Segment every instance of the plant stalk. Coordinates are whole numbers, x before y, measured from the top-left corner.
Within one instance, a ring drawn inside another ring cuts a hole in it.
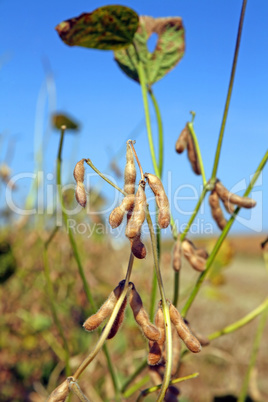
[[[240,45],[243,26],[246,6],[248,0],[243,0],[237,36],[235,49],[230,79],[229,84],[226,101],[223,116],[220,131],[218,141],[214,162],[211,178],[211,182],[214,182],[216,178],[219,161],[222,143],[224,133],[228,114],[231,96],[232,92],[236,69]]]
[[[162,384],[155,386],[154,386],[142,391],[140,394],[140,395],[137,400],[137,402],[139,402],[143,400],[145,396],[156,391],[160,389],[161,385]],[[170,381],[169,385],[174,385],[187,380],[195,378],[199,376],[199,374],[198,372],[187,376],[175,379],[171,381]]]
[[[138,73],[141,86],[143,102],[145,114],[147,133],[151,157],[154,169],[156,175],[160,178],[160,173],[157,162],[154,148],[152,132],[151,127],[150,116],[148,99],[147,92],[147,88],[145,76],[143,67],[142,62],[138,56]]]
[[[162,278],[157,255],[157,247],[155,235],[154,233],[152,221],[149,212],[148,208],[147,206],[146,217],[150,233],[154,261],[154,265],[156,273],[158,284],[159,289],[162,301],[162,307],[164,318],[165,323],[166,347],[166,361],[165,368],[164,377],[160,393],[157,400],[159,402],[163,401],[164,399],[167,388],[168,388],[171,376],[172,360],[172,337],[170,316],[169,311],[169,306],[165,294]]]
[[[248,314],[239,320],[232,324],[224,328],[209,335],[208,338],[211,341],[218,338],[222,336],[233,332],[239,329],[244,326],[250,322],[265,311],[268,307],[268,298],[266,298],[260,305]]]
[[[216,243],[207,261],[205,271],[201,273],[193,290],[183,308],[181,312],[182,316],[185,317],[195,298],[202,284],[209,272],[213,262],[217,254],[233,223],[237,215],[240,210],[240,207],[237,207],[223,230]],[[245,197],[248,196],[266,163],[268,158],[268,150],[262,159],[253,176],[249,185],[246,190],[244,194]]]
[[[255,365],[261,341],[265,326],[268,316],[268,303],[266,307],[266,308],[262,313],[262,314],[259,319],[259,322],[254,341],[250,359],[246,374],[243,383],[240,395],[239,394],[238,402],[245,402],[247,395],[248,388],[250,379],[250,376]]]

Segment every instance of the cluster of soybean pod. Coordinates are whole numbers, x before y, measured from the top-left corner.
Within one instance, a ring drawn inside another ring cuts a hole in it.
[[[161,181],[156,175],[149,173],[144,174],[134,147],[134,141],[128,140],[126,146],[126,163],[124,173],[124,190],[119,189],[124,195],[120,205],[113,209],[109,217],[109,222],[112,228],[116,228],[121,225],[125,216],[127,220],[125,235],[129,239],[132,255],[139,259],[144,259],[146,255],[146,248],[141,239],[142,226],[146,217],[147,202],[145,192],[145,187],[147,183],[154,194],[158,212],[158,224],[160,229],[168,228],[170,221],[170,208],[168,199]],[[162,300],[159,301],[153,324],[150,321],[149,316],[143,305],[142,299],[133,282],[128,282],[127,287],[127,292],[106,339],[112,339],[117,333],[124,319],[125,310],[128,302],[132,310],[134,317],[144,336],[148,340],[149,348],[147,361],[150,369],[151,377],[155,384],[161,383],[164,377],[165,355],[166,350],[165,345],[166,340],[165,323],[162,307]],[[203,346],[208,344],[208,340],[199,335],[195,335],[174,305],[168,300],[170,319],[172,326],[172,364],[171,375],[174,376],[178,371],[181,350],[180,345],[180,338],[184,343],[190,352],[196,353],[200,352]],[[248,197],[240,197],[228,191],[217,178],[209,197],[212,216],[221,230],[225,227],[227,222],[220,205],[220,200],[228,213],[233,213],[236,205],[247,208],[255,207],[256,202]],[[186,238],[181,243],[179,235],[173,249],[173,268],[177,273],[181,268],[182,254],[194,269],[202,273],[206,268],[206,262],[209,255],[205,249],[196,247],[193,242]],[[96,329],[107,319],[111,316],[125,286],[125,280],[121,280],[97,312],[89,317],[83,324],[84,329],[90,332]],[[193,138],[187,124],[181,132],[175,146],[176,152],[181,153],[187,148],[188,158],[195,173],[200,176],[201,171]],[[89,163],[89,159],[83,158],[76,165],[73,173],[76,183],[75,198],[82,207],[86,206],[87,196],[84,184],[85,170],[85,163]],[[77,383],[70,377],[59,387],[54,391],[49,400],[54,401],[63,401],[72,389],[77,391],[81,398],[85,398]],[[167,388],[164,401],[168,402],[177,401],[179,391],[173,384]],[[136,169],[135,158],[139,167],[141,176],[136,192]]]

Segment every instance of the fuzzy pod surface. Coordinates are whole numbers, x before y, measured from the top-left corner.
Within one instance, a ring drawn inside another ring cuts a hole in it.
[[[209,198],[209,203],[211,210],[212,216],[215,221],[220,229],[223,230],[227,223],[227,222],[223,214],[223,212],[220,206],[219,197],[215,190],[214,190],[210,193]]]
[[[170,318],[172,323],[175,327],[180,338],[182,339],[186,346],[191,352],[196,353],[200,352],[202,348],[200,343],[197,338],[193,335],[188,327],[185,323],[183,319],[178,311],[173,304],[170,304]]]
[[[238,206],[246,208],[252,208],[256,205],[256,201],[248,197],[242,197],[238,195],[232,193],[226,188],[224,186],[220,181],[217,181],[215,185],[215,190],[222,201],[229,202]]]
[[[145,173],[144,177],[148,180],[148,183],[155,196],[156,202],[157,205],[159,210],[158,215],[158,222],[161,229],[167,228],[170,223],[170,211],[169,202],[162,183],[160,179],[155,175],[150,173]]]
[[[188,140],[190,133],[187,124],[181,132],[176,142],[175,147],[176,152],[180,154],[181,153],[186,149]]]
[[[112,228],[115,228],[119,226],[122,222],[125,214],[132,210],[134,206],[135,200],[135,196],[132,194],[125,197],[124,197],[120,205],[112,210],[112,211],[109,217],[109,222]]]
[[[141,328],[143,333],[147,339],[152,341],[156,341],[159,339],[160,335],[159,331],[154,325],[150,323],[148,314],[147,313],[143,306],[142,300],[133,283],[133,286],[130,292],[129,299],[129,303],[131,308],[133,312],[134,317],[137,323],[140,327]]]
[[[92,315],[84,322],[83,327],[88,331],[92,331],[99,327],[99,326],[112,312],[119,297],[120,297],[123,287],[122,283],[120,282],[118,286],[111,292],[107,299],[98,311],[98,312]]]
[[[136,172],[135,162],[133,153],[132,148],[129,142],[127,142],[126,159],[126,163],[124,173],[124,189],[125,193],[130,194],[134,194],[135,192]]]
[[[130,219],[129,219],[127,224],[125,233],[126,235],[129,239],[133,239],[138,236],[140,235],[142,225],[144,222],[146,214],[145,212],[146,208],[146,197],[143,184],[140,184],[135,197],[135,203]]]

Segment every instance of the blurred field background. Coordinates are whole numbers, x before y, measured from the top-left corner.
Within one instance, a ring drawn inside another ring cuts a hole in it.
[[[145,171],[152,171],[140,87],[122,75],[109,52],[66,47],[58,38],[54,28],[62,20],[103,5],[99,0],[69,2],[63,1],[27,2],[0,0],[0,16],[3,44],[0,55],[1,78],[0,193],[0,402],[44,402],[51,391],[65,379],[65,355],[62,339],[53,320],[44,269],[44,245],[53,231],[59,206],[55,181],[55,163],[60,138],[51,122],[51,115],[59,112],[70,114],[78,122],[79,134],[66,136],[62,157],[62,183],[74,186],[72,174],[75,163],[82,158],[92,158],[99,169],[115,178],[119,187],[123,184],[122,173],[125,161],[125,142],[128,138],[137,139],[136,149]],[[195,126],[207,173],[212,166],[230,73],[241,4],[233,1],[199,2],[193,0],[185,2],[126,0],[124,4],[135,9],[139,14],[160,17],[176,15],[182,16],[186,29],[186,52],[181,64],[157,84],[155,93],[161,109],[165,136],[163,184],[170,192],[172,212],[179,221],[178,230],[186,223],[195,207],[201,188],[200,178],[193,175],[185,155],[179,157],[174,150],[175,140],[188,119],[190,110],[196,110]],[[268,224],[265,207],[268,199],[266,168],[259,178],[250,196],[258,201],[254,211],[242,211],[235,222],[233,229],[218,254],[213,267],[187,317],[193,330],[204,337],[236,321],[257,307],[267,296],[267,251],[260,246],[267,236]],[[237,73],[219,167],[219,177],[228,188],[242,194],[261,159],[267,142],[267,117],[268,93],[266,40],[268,27],[266,18],[268,3],[262,0],[257,4],[252,1],[248,3]],[[258,323],[258,318],[240,330],[215,340],[198,355],[186,355],[181,365],[179,377],[199,371],[199,377],[179,385],[181,402],[211,402],[222,396],[239,395],[247,368]],[[91,216],[81,211],[75,215],[76,228],[79,223],[89,225],[91,236],[75,234],[88,284],[91,288],[96,305],[100,306],[125,274],[129,257],[129,244],[122,238],[116,238],[96,229],[107,227],[107,215],[99,213],[102,208],[118,202],[112,188],[103,186],[95,175],[86,186],[89,193]],[[98,333],[85,333],[82,324],[93,311],[87,300],[67,234],[60,221],[58,230],[48,248],[48,261],[58,314],[70,349],[72,373],[97,343]],[[147,355],[147,342],[138,328],[128,307],[123,325],[116,337],[107,342],[121,385],[127,380]],[[105,357],[102,351],[88,368],[79,381],[80,386],[92,402],[113,402],[113,387]],[[249,394],[254,401],[267,401],[268,348],[267,344],[268,328],[266,324],[254,370],[250,379]],[[148,256],[144,262],[136,260],[131,278],[149,311],[153,262],[150,242],[145,238]],[[189,235],[189,239],[211,251],[218,232],[206,200],[204,209],[196,227],[197,237]],[[172,245],[170,230],[162,243],[161,265],[167,297],[173,299]],[[182,269],[179,309],[183,306],[199,275],[184,261]],[[7,201],[7,194],[11,194],[12,204],[25,212],[37,205],[42,210],[28,218],[19,216]],[[74,189],[64,191],[64,204],[72,209],[74,205]],[[141,388],[153,385],[146,368],[134,381],[148,380]],[[212,237],[205,236],[206,222],[210,225]],[[152,113],[152,126],[155,137],[157,133],[155,117]],[[180,196],[178,209],[174,205],[175,194]],[[137,399],[137,392],[126,400],[131,402]],[[146,398],[146,402],[154,402],[155,394]],[[33,176],[40,171],[40,183]],[[156,37],[148,45],[154,49]],[[12,186],[13,177],[20,179]]]
[[[43,271],[43,243],[51,233],[25,227],[21,229],[9,228],[1,231],[1,248],[0,263],[1,275],[0,298],[0,366],[1,401],[44,401],[48,395],[64,378],[64,353],[61,339],[52,319]],[[214,264],[214,270],[202,289],[188,315],[191,326],[196,332],[205,336],[230,324],[247,314],[264,300],[267,293],[267,275],[260,243],[264,240],[262,236],[236,236],[226,240]],[[186,375],[198,371],[199,377],[179,385],[182,395],[179,401],[213,401],[214,395],[239,394],[248,363],[258,318],[242,329],[214,341],[198,355],[187,355],[183,361],[179,375]],[[65,231],[58,231],[48,249],[49,261],[59,315],[70,349],[72,373],[97,341],[97,334],[84,332],[82,324],[91,311],[86,299],[83,288]],[[116,251],[107,237],[97,236],[87,239],[79,235],[77,239],[87,279],[93,291],[95,302],[99,307],[114,287],[124,277],[129,255],[128,244]],[[107,343],[122,384],[146,356],[146,343],[128,308],[123,326],[115,338]],[[91,401],[112,401],[113,389],[102,351],[82,376],[80,385]],[[268,355],[267,343],[268,326],[266,326],[250,385],[251,396],[263,401],[268,399],[267,385]],[[132,279],[148,311],[153,262],[149,243],[147,244],[148,256],[145,261],[135,261]],[[172,241],[164,241],[162,249],[161,264],[167,297],[172,298],[173,291],[171,259]],[[182,306],[198,275],[185,261],[182,270],[180,307]],[[205,245],[209,251],[214,242],[213,238],[196,239],[196,244]],[[145,400],[154,401],[156,396],[150,396]],[[135,401],[137,393],[127,400]],[[4,279],[4,272],[11,277]],[[137,379],[145,375],[146,369]]]

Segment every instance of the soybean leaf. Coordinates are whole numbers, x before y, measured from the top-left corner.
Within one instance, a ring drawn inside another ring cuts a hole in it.
[[[56,26],[56,30],[63,41],[70,46],[78,46],[106,50],[116,50],[128,46],[132,41],[135,33],[138,27],[139,19],[137,13],[130,8],[118,5],[111,5],[98,8],[90,13],[84,13],[79,16],[62,22]]]
[[[114,51],[115,59],[121,69],[132,79],[139,82],[137,67],[139,57],[144,66],[147,82],[149,86],[158,81],[173,68],[174,68],[183,56],[185,48],[184,31],[181,17],[154,18],[146,16],[141,16],[139,20],[139,26],[134,37],[135,48],[132,46],[122,49]],[[159,35],[155,49],[152,53],[148,51],[147,45],[147,41],[153,32]]]

